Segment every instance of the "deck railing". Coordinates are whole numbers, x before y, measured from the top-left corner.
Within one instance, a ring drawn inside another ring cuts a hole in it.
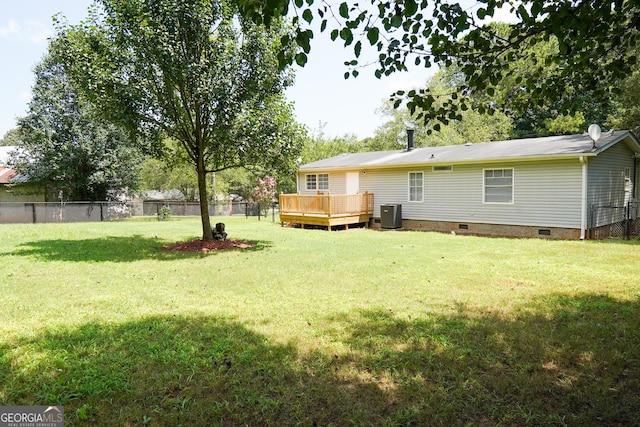
[[[311,215],[320,215],[330,217],[340,215],[348,215],[373,214],[373,194],[368,193],[349,195],[333,195],[329,193],[325,194],[311,195],[289,194],[280,194],[280,210],[281,214]]]

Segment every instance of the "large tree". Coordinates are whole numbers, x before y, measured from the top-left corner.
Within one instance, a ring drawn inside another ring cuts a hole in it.
[[[614,99],[614,108],[609,119],[611,125],[618,129],[627,129],[632,130],[637,133],[640,132],[640,71],[636,71],[621,84],[622,90],[621,94]]]
[[[368,151],[364,144],[360,142],[354,134],[346,134],[341,136],[329,137],[324,133],[324,127],[323,125],[307,136],[300,158],[301,164],[305,164],[346,153],[354,153],[362,151]]]
[[[20,131],[18,127],[9,130],[5,134],[0,140],[0,146],[14,146],[19,145],[21,140]]]
[[[374,137],[365,143],[368,151],[384,149],[398,149],[398,142],[402,145],[406,144],[406,128],[414,128],[414,143],[416,147],[451,145],[492,141],[508,139],[513,133],[512,121],[503,111],[496,111],[491,114],[486,113],[482,114],[474,109],[468,109],[461,111],[459,117],[451,120],[446,123],[436,120],[426,124],[421,120],[422,112],[420,108],[415,109],[412,114],[407,107],[394,108],[390,101],[377,111],[389,119],[376,129]],[[456,90],[455,72],[445,70],[438,73],[428,81],[427,87],[435,93],[446,94]],[[445,102],[449,102],[451,96],[440,95],[435,105],[440,106]],[[433,133],[434,128],[439,132]]]
[[[281,93],[292,81],[292,75],[280,65],[290,53],[290,48],[282,46],[281,41],[288,31],[281,21],[272,22],[268,30],[238,15],[236,3],[225,0],[95,0],[101,8],[92,9],[88,20],[76,26],[59,25],[56,45],[60,58],[66,58],[67,70],[82,92],[104,116],[128,130],[132,137],[151,148],[163,136],[179,141],[197,174],[204,240],[213,238],[208,208],[207,174],[239,166],[258,165],[269,168],[285,168],[292,165],[299,149],[298,127],[292,120],[291,106],[285,103]]]
[[[499,111],[508,115],[514,123],[514,137],[538,136],[562,133],[574,133],[587,130],[590,123],[604,123],[607,113],[611,108],[611,97],[599,95],[597,86],[577,90],[572,81],[564,81],[564,90],[555,100],[547,99],[542,104],[531,102],[532,91],[521,83],[538,75],[537,79],[548,80],[555,79],[562,70],[559,64],[546,61],[559,53],[559,44],[556,36],[551,36],[547,39],[539,38],[521,46],[519,57],[505,65],[502,71],[504,76],[498,85],[488,87],[483,90],[468,91],[464,100],[472,106],[491,106],[490,112]],[[428,87],[432,93],[443,93],[461,91],[465,83],[465,75],[461,68],[465,66],[455,63],[441,71],[444,87]],[[510,24],[492,23],[485,27],[503,38],[508,37],[512,30]],[[561,106],[566,103],[572,105],[571,113],[564,112]],[[462,116],[472,110],[462,110]]]
[[[138,168],[141,162],[139,151],[132,147],[123,131],[117,127],[95,116],[92,109],[77,96],[62,66],[52,56],[47,56],[35,68],[35,82],[27,116],[18,120],[19,130],[14,134],[19,134],[18,144],[22,147],[14,161],[14,167],[20,172],[29,176],[30,181],[41,183],[64,200],[81,201],[96,201],[105,200],[124,189],[136,189],[138,182]]]
[[[330,33],[331,38],[353,48],[354,59],[346,63],[352,71],[346,75],[357,76],[363,65],[360,61],[362,53],[370,45],[377,53],[375,75],[380,77],[403,71],[412,65],[430,67],[436,64],[447,67],[457,65],[463,77],[450,101],[438,104],[438,94],[427,89],[415,90],[397,96],[398,106],[404,100],[412,111],[421,110],[426,120],[438,119],[442,122],[460,118],[460,111],[472,107],[482,112],[498,107],[492,103],[478,104],[465,98],[472,92],[485,92],[491,95],[509,75],[509,65],[517,61],[530,61],[534,64],[527,76],[518,78],[515,83],[527,93],[526,102],[532,105],[556,104],[560,115],[580,110],[580,94],[589,91],[591,95],[604,100],[611,92],[619,92],[618,83],[634,70],[638,61],[638,47],[640,43],[640,2],[628,0],[522,0],[518,1],[502,0],[457,1],[445,0],[371,0],[363,2],[344,1],[335,6],[325,0],[240,0],[244,13],[257,21],[270,22],[274,17],[294,13],[298,29],[295,41],[306,49],[295,58],[299,64],[305,64],[308,42],[315,35],[309,24],[320,19],[320,29]],[[553,37],[558,42],[558,50],[546,57],[543,64],[536,64],[535,52],[522,48]],[[502,8],[506,8],[516,21],[505,36],[492,27],[485,25]],[[571,83],[573,97],[566,95],[567,81]],[[554,65],[558,73],[548,73],[547,68]]]

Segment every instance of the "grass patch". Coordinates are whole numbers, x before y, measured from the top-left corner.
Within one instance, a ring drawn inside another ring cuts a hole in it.
[[[190,254],[163,251],[163,246],[199,237],[199,219],[174,219],[162,222],[142,220],[93,224],[3,225],[0,249],[0,405],[64,404],[66,425],[537,425],[632,425],[638,422],[640,383],[640,248],[637,242],[574,242],[467,237],[421,232],[331,232],[282,228],[272,222],[240,218],[224,218],[230,238],[257,243],[251,250]]]

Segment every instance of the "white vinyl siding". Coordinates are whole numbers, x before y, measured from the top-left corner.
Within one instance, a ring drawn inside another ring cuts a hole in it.
[[[511,204],[514,202],[514,169],[486,169],[483,171],[484,175],[484,203]]]
[[[501,224],[552,227],[579,228],[581,223],[581,190],[582,168],[578,159],[500,164],[470,165],[455,165],[454,171],[446,173],[434,173],[429,170],[424,173],[423,203],[405,203],[402,208],[403,219],[474,223]],[[360,184],[361,193],[367,191],[374,194],[374,216],[379,216],[379,205],[403,203],[407,196],[407,170],[397,169],[375,171],[369,170],[366,177],[362,177]],[[516,169],[517,180],[514,190],[514,203],[501,205],[483,202],[484,194],[484,169],[507,169]]]
[[[424,185],[423,174],[422,172],[410,172],[408,175],[408,198],[409,202],[422,202],[424,193],[423,188]]]
[[[608,149],[597,157],[588,161],[588,212],[589,216],[588,223],[590,227],[596,227],[623,221],[625,217],[625,209],[632,191],[631,178],[634,163],[633,152],[624,144],[619,144]]]

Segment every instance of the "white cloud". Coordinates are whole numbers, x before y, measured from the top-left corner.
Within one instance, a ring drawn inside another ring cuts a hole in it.
[[[8,40],[19,41],[27,41],[33,44],[40,45],[46,44],[47,40],[53,33],[51,27],[46,25],[39,21],[29,20],[22,22],[12,19],[0,25],[0,38]]]
[[[8,38],[14,35],[16,35],[20,33],[20,25],[17,21],[13,20],[9,20],[6,24],[0,25],[0,37],[4,38]]]
[[[390,93],[389,94],[398,90],[410,90],[425,87],[427,84],[429,79],[438,71],[438,67],[435,65],[430,68],[417,67],[413,67],[407,72],[397,72],[387,77],[383,77],[387,80],[386,90]]]
[[[29,20],[27,23],[27,32],[28,38],[32,43],[37,44],[43,44],[47,43],[47,39],[53,35],[53,31],[50,26],[47,26],[38,21]]]

